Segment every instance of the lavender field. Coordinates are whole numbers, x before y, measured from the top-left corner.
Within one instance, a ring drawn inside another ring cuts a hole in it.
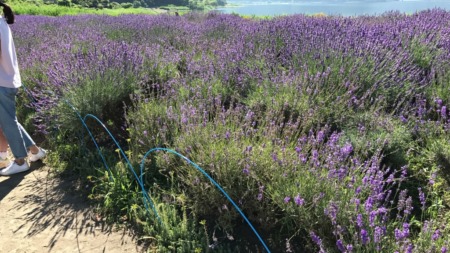
[[[39,134],[45,134],[53,154],[48,159],[63,170],[78,174],[91,185],[91,198],[100,203],[102,212],[113,221],[126,221],[139,231],[152,252],[264,252],[325,252],[447,252],[449,244],[450,114],[450,12],[434,9],[411,15],[395,13],[350,18],[295,15],[262,20],[217,13],[170,16],[124,15],[116,17],[91,15],[52,17],[20,15],[12,27],[25,86],[37,101],[22,98],[27,104],[21,109],[21,118]],[[168,153],[158,152],[147,158],[142,179],[161,216],[163,226],[146,209],[135,181],[99,126],[90,122],[98,141],[113,163],[110,175],[103,173],[95,152],[82,152],[79,144],[87,136],[73,108],[81,115],[92,114],[101,119],[126,149],[127,158],[137,167],[146,151],[157,146],[175,150],[197,164],[216,180],[239,206],[258,231],[267,248],[255,236],[230,203],[206,178],[181,159]]]

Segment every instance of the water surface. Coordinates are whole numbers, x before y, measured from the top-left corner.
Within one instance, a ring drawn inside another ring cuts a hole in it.
[[[329,15],[351,16],[368,15],[379,15],[389,11],[397,11],[411,14],[419,11],[436,8],[444,9],[450,11],[450,0],[445,1],[441,0],[417,0],[397,1],[393,0],[379,1],[310,1],[295,2],[288,0],[284,2],[258,1],[238,1],[228,0],[227,3],[237,6],[220,8],[218,10],[225,13],[236,13],[242,15],[271,16],[298,14],[312,14],[323,13]]]

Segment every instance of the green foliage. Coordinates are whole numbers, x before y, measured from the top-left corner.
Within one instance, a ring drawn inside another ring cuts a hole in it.
[[[131,3],[122,3],[120,4],[122,8],[127,9],[133,7],[133,4]]]
[[[12,6],[16,14],[20,15],[23,14],[34,15],[57,16],[71,15],[88,14],[110,15],[115,16],[125,14],[149,14],[153,15],[162,13],[162,10],[142,8],[136,9],[132,8],[126,9],[121,8],[105,9],[101,9],[85,8],[91,6],[87,3],[80,3],[80,5],[71,7],[58,5],[54,4],[42,4],[38,5],[34,4],[22,3],[21,4],[13,5]],[[132,3],[128,3],[131,5],[132,6]]]
[[[422,181],[426,183],[430,182],[434,182],[433,187],[430,191],[435,192],[437,196],[442,196],[441,199],[445,201],[445,205],[450,205],[450,195],[445,189],[450,183],[450,139],[445,137],[429,137],[425,142],[421,143],[423,147],[417,146],[409,150],[407,154],[408,161],[412,171],[416,177],[422,179]],[[434,213],[433,217],[437,216],[440,210],[434,210],[431,208],[427,210]]]
[[[160,3],[155,3],[155,0],[138,0],[134,1],[128,0],[120,0],[110,3],[110,0],[40,0],[28,1],[12,0],[10,4],[16,14],[21,15],[21,14],[55,16],[72,15],[85,14],[103,14],[110,15],[133,14],[161,14],[166,10],[184,13],[190,10],[199,10],[227,4],[222,0],[213,0],[204,2],[196,0],[184,1],[180,1],[174,0],[172,4],[171,1],[163,1]]]
[[[177,180],[171,175],[168,179],[168,188],[164,189],[157,185],[152,192],[154,195],[153,199],[159,218],[154,221],[150,224],[148,222],[144,223],[144,233],[151,236],[148,238],[154,246],[150,247],[149,252],[209,252],[210,239],[205,220],[198,222],[198,217],[191,217],[196,214],[191,212],[186,208],[187,195],[179,192]],[[223,252],[219,248],[219,252]]]
[[[427,38],[413,38],[410,42],[410,50],[411,50],[414,63],[416,64],[423,69],[427,71],[429,71],[431,67],[433,62],[438,56],[440,52],[440,51],[435,49],[431,46],[435,43],[426,42],[428,43],[421,42]]]
[[[57,5],[64,6],[69,6],[69,8],[72,4],[73,3],[69,0],[58,0],[57,3]]]
[[[91,198],[95,199],[100,202],[99,211],[106,216],[108,222],[123,222],[135,219],[136,212],[137,212],[141,202],[141,196],[138,190],[138,186],[132,176],[128,174],[127,168],[124,164],[119,162],[114,167],[110,167],[110,170],[105,170],[103,173],[99,172],[100,175],[96,177],[95,174],[87,178],[95,185],[92,189],[92,193]],[[103,170],[103,168],[99,168],[98,170]]]
[[[195,224],[196,219],[192,217],[188,217],[185,207],[181,212],[176,207],[162,203],[158,205],[158,209],[162,215],[161,222],[156,221],[155,226],[146,226],[145,233],[151,235],[148,239],[155,245],[148,250],[148,252],[178,252],[182,253],[199,252],[208,252],[207,236],[202,228],[201,224]]]
[[[124,8],[117,2],[111,2],[111,8],[114,9],[119,9]]]
[[[172,145],[176,136],[177,136],[178,126],[175,119],[168,119],[166,113],[167,108],[165,104],[152,100],[150,100],[146,103],[139,104],[138,110],[134,112],[130,112],[129,116],[134,115],[132,123],[128,130],[131,140],[133,140],[132,147],[134,148],[133,153],[142,153],[142,150],[148,147],[162,146],[163,147]],[[158,123],[158,121],[165,121],[165,126],[163,129]]]
[[[59,104],[52,109],[49,113],[54,115],[58,115],[56,124],[61,126],[58,130],[68,134],[73,134],[77,135],[85,130],[80,120],[88,114],[91,114],[107,123],[109,129],[116,137],[120,137],[119,132],[123,123],[124,107],[130,99],[130,94],[134,92],[137,87],[136,77],[132,72],[128,73],[111,68],[100,73],[94,73],[90,78],[86,78],[78,84],[67,87],[64,97],[60,99]],[[86,120],[86,124],[95,132],[96,129],[103,134],[102,140],[111,138],[103,132],[102,127],[94,118],[90,120]]]
[[[450,205],[450,195],[447,190],[450,184],[450,177],[448,176],[450,172],[450,141],[447,137],[431,137],[424,143],[422,148],[418,147],[411,149],[408,153],[408,161],[415,178],[421,180],[421,183],[415,186],[421,188],[426,198],[426,208],[421,207],[421,217],[419,224],[423,227],[415,240],[416,248],[418,252],[427,251],[430,249],[439,249],[445,246],[448,234],[450,233],[447,225],[450,220],[448,209]],[[417,203],[417,206],[421,206],[423,203]]]
[[[408,125],[391,115],[377,112],[356,113],[345,126],[346,131],[345,134],[351,141],[357,151],[366,157],[368,157],[381,150],[384,156],[383,165],[398,169],[407,164],[405,155],[409,150],[415,146],[412,133],[408,129]]]

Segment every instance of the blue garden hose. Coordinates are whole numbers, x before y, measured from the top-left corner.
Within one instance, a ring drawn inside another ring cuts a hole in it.
[[[161,223],[161,219],[159,216],[154,204],[145,188],[143,182],[144,166],[145,160],[150,153],[157,151],[164,151],[179,156],[199,171],[218,189],[219,189],[245,221],[257,237],[267,252],[270,253],[270,250],[252,224],[239,207],[219,184],[207,173],[199,166],[184,156],[171,149],[163,148],[153,148],[147,151],[141,161],[140,168],[140,175],[138,176],[128,158],[118,142],[102,121],[92,114],[88,114],[83,118],[73,105],[64,98],[65,103],[74,111],[84,127],[88,132],[109,174],[110,180],[114,180],[111,174],[111,170],[107,164],[106,160],[102,153],[98,144],[89,128],[86,124],[86,120],[90,118],[94,119],[106,131],[117,147],[125,160],[136,181],[137,181],[141,189],[143,195],[145,208],[149,212],[148,202],[150,204],[151,208],[158,219]],[[35,101],[37,100],[25,88],[25,90],[30,97]]]
[[[166,152],[174,154],[180,157],[196,168],[199,171],[206,177],[210,180],[210,182],[218,188],[238,212],[247,223],[259,240],[266,250],[266,251],[270,253],[270,251],[265,243],[252,224],[238,206],[226,192],[212,177],[196,164],[184,156],[175,151],[171,149],[163,148],[152,148],[145,154],[141,161],[140,172],[140,179],[142,180],[143,175],[145,158],[152,152],[157,151],[166,151]]]

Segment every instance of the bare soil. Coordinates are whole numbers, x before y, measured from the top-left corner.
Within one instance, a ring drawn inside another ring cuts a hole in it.
[[[29,171],[6,177],[0,177],[0,252],[21,253],[64,252],[87,252],[91,253],[102,252],[122,253],[127,252],[138,253],[143,252],[143,248],[138,245],[136,236],[125,229],[107,225],[94,215],[93,208],[74,190],[74,183],[54,176],[50,169],[40,162],[32,163]]]

